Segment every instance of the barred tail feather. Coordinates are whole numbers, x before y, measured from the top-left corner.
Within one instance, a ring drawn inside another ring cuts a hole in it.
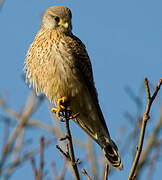
[[[108,144],[107,142],[103,149],[103,151],[105,155],[105,156],[107,159],[111,164],[111,165],[120,170],[124,169],[123,168],[123,167],[120,157],[118,153],[118,151],[117,147],[113,141],[111,140]]]

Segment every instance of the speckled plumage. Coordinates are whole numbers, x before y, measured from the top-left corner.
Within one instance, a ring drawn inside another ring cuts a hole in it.
[[[29,81],[29,85],[34,87],[37,93],[42,92],[45,94],[50,101],[56,104],[58,99],[63,97],[67,97],[69,101],[69,106],[73,113],[79,113],[79,115],[74,121],[90,136],[100,145],[105,155],[114,167],[121,169],[122,165],[120,158],[118,154],[116,145],[111,139],[103,116],[98,102],[97,92],[94,83],[91,64],[86,49],[84,45],[77,37],[72,34],[71,29],[72,31],[71,19],[72,15],[69,9],[63,6],[55,6],[48,8],[44,15],[42,22],[42,26],[40,30],[37,34],[35,38],[28,51],[25,63],[26,77],[26,81]]]

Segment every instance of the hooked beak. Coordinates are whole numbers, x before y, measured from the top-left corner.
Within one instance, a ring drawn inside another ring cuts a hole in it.
[[[64,26],[62,27],[68,28],[69,26],[69,22],[65,21],[62,19],[60,19],[59,25]]]

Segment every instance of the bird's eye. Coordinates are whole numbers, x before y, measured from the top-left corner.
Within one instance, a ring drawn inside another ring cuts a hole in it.
[[[55,21],[58,22],[60,21],[59,17],[55,17]]]

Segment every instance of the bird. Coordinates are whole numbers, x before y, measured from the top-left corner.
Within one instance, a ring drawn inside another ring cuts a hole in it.
[[[46,10],[42,18],[42,24],[40,29],[36,35],[34,40],[31,44],[26,55],[24,69],[26,73],[26,82],[29,83],[29,87],[33,86],[37,94],[44,93],[50,102],[58,106],[62,103],[68,102],[68,107],[74,114],[78,113],[78,115],[73,119],[101,148],[108,162],[114,167],[120,170],[124,167],[123,166],[119,155],[117,146],[111,138],[102,112],[99,103],[97,91],[95,86],[91,62],[85,46],[81,40],[72,33],[72,14],[70,8],[63,6],[52,6]]]

